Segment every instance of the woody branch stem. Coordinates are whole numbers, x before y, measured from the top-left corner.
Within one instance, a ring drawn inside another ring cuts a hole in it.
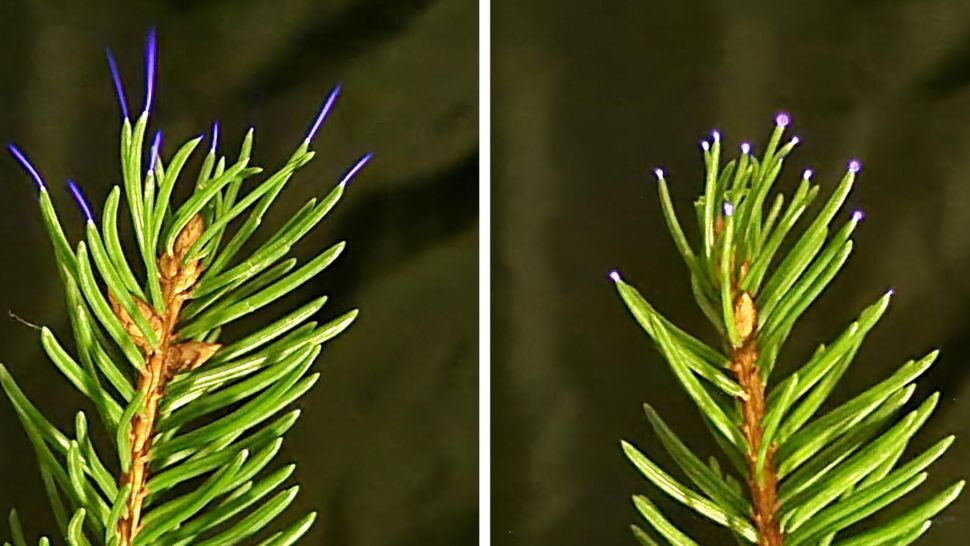
[[[764,436],[763,424],[766,412],[765,386],[760,375],[758,364],[758,338],[755,329],[758,313],[754,300],[748,292],[741,292],[735,299],[734,311],[736,327],[742,341],[741,345],[731,350],[731,368],[748,398],[741,400],[742,412],[742,431],[748,443],[747,461],[749,470],[748,484],[753,503],[755,523],[759,532],[759,546],[783,546],[785,539],[778,520],[779,506],[777,476],[773,461],[775,446],[769,446],[763,468],[759,470],[758,460]]]
[[[145,487],[150,469],[150,455],[159,405],[165,396],[165,388],[175,374],[199,366],[214,354],[221,345],[196,341],[179,341],[176,329],[182,305],[189,297],[201,273],[199,260],[184,261],[185,255],[204,230],[204,222],[199,214],[178,235],[173,254],[163,254],[158,263],[165,311],[160,315],[144,301],[137,301],[139,311],[147,318],[160,342],[156,349],[150,345],[132,319],[110,294],[115,312],[126,326],[128,332],[145,354],[147,364],[139,379],[138,394],[144,394],[143,407],[137,412],[132,421],[130,461],[129,471],[121,476],[121,485],[131,485],[126,512],[117,525],[121,546],[131,546],[141,527],[141,514],[147,491]]]

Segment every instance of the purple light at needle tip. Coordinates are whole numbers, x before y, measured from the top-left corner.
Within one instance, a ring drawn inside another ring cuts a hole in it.
[[[154,170],[156,161],[160,154],[160,150],[162,143],[162,131],[158,130],[160,131],[156,131],[150,151],[149,166],[149,172]]]
[[[777,115],[775,119],[776,125],[782,127],[786,127],[790,122],[790,116],[786,113],[782,112]]]
[[[129,114],[126,97],[124,90],[123,85],[117,65],[116,61],[110,48],[106,48],[106,55],[114,85],[117,97],[124,119],[129,119]]]
[[[345,173],[339,182],[339,185],[346,185],[373,157],[375,153],[371,152],[362,157]]]
[[[864,218],[865,216],[862,210],[855,210],[852,214],[852,221],[857,222],[861,222]]]
[[[720,140],[720,134],[718,130],[713,130],[712,133],[713,140],[716,142],[719,142]]]
[[[86,222],[93,223],[93,215],[80,187],[72,180],[68,180],[67,183],[72,194],[82,210],[85,217]]]
[[[46,189],[45,185],[41,176],[39,173],[22,151],[21,151],[13,144],[8,144],[8,149],[10,152],[27,171],[31,176],[37,185],[38,189],[42,191]]]
[[[746,142],[741,144],[741,152],[746,155],[750,153],[751,147],[752,146],[748,143]]]
[[[331,110],[339,95],[342,88],[342,84],[337,84],[328,96],[325,102],[307,135],[305,140],[308,141],[312,140]]]
[[[735,208],[733,204],[728,202],[725,202],[723,206],[723,211],[724,215],[729,217],[733,215]]]
[[[861,169],[861,163],[857,160],[853,159],[855,160],[850,161],[848,168],[849,172],[854,173],[858,173]]]
[[[211,151],[215,152],[218,144],[219,136],[219,130],[220,128],[218,120],[213,125],[212,134]]]
[[[148,34],[146,42],[146,96],[144,113],[150,112],[153,100],[155,77],[157,58],[157,31],[153,27]]]
[[[614,270],[609,273],[609,278],[615,283],[620,282],[621,278],[619,272],[616,270]]]
[[[807,180],[811,178],[812,177],[814,173],[812,169],[806,169],[803,173],[803,178]]]
[[[658,180],[663,180],[664,178],[664,171],[660,168],[654,168],[654,173]]]

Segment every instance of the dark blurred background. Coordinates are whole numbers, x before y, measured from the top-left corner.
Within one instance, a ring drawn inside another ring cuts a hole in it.
[[[338,207],[295,251],[303,259],[342,239],[349,248],[335,265],[250,326],[278,316],[315,294],[330,294],[322,320],[359,306],[362,315],[351,329],[327,345],[315,368],[324,373],[321,382],[297,404],[305,411],[288,435],[275,467],[295,460],[301,492],[283,522],[316,508],[321,514],[304,543],[359,546],[472,544],[477,534],[477,7],[475,2],[346,0],[244,0],[232,2],[172,0],[128,2],[4,1],[0,13],[0,138],[20,143],[45,175],[71,240],[79,238],[83,221],[62,183],[69,176],[81,182],[98,211],[111,186],[120,182],[118,158],[119,113],[102,49],[110,44],[118,56],[133,112],[143,103],[143,37],[152,24],[159,28],[160,70],[153,127],[164,129],[166,158],[183,142],[221,120],[224,148],[234,157],[246,128],[256,125],[254,161],[273,172],[302,140],[330,87],[343,81],[344,92],[332,117],[314,141],[318,157],[295,177],[268,216],[260,233],[270,233],[310,197],[325,195],[352,161],[369,150],[377,157],[354,182]],[[0,357],[30,397],[62,428],[71,428],[75,410],[90,407],[44,357],[35,331],[5,316],[8,309],[33,322],[51,325],[65,340],[70,338],[62,292],[36,204],[35,187],[11,158],[0,160],[4,192],[0,205]],[[0,401],[0,512],[16,505],[31,535],[56,532],[29,443],[6,399]],[[196,173],[198,160],[185,172]]]
[[[630,439],[669,469],[673,464],[649,429],[640,404],[648,400],[692,448],[706,456],[718,452],[690,400],[616,295],[606,273],[614,267],[675,322],[709,340],[711,332],[692,300],[687,274],[663,223],[651,169],[663,164],[683,222],[691,216],[690,204],[702,186],[702,162],[698,141],[720,128],[733,155],[743,139],[763,148],[777,111],[789,111],[802,142],[785,168],[779,187],[790,194],[804,166],[813,167],[826,195],[834,187],[850,158],[859,157],[865,166],[848,208],[863,208],[868,216],[856,233],[856,249],[844,271],[796,328],[779,365],[790,371],[819,343],[832,338],[890,286],[898,296],[868,340],[835,395],[839,401],[882,379],[908,359],[942,347],[937,365],[919,381],[916,400],[941,389],[942,401],[914,444],[923,447],[952,432],[959,436],[949,453],[932,467],[919,497],[970,474],[970,365],[970,215],[970,130],[970,10],[965,2],[892,0],[795,2],[731,1],[615,3],[495,0],[493,24],[494,137],[493,396],[493,535],[497,545],[551,546],[635,544],[627,525],[640,520],[629,498],[635,492],[663,496],[626,461],[618,440]],[[965,544],[970,524],[970,497],[965,496],[937,518],[921,545]],[[733,544],[732,540],[679,505],[663,501],[662,506],[703,544]]]

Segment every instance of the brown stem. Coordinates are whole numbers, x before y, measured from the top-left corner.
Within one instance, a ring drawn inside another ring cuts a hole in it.
[[[765,386],[760,377],[758,365],[758,338],[754,327],[757,323],[757,309],[749,293],[743,292],[735,300],[735,323],[742,340],[741,346],[731,350],[731,367],[748,398],[741,400],[743,421],[742,430],[748,443],[749,487],[753,503],[755,521],[759,534],[759,546],[783,546],[785,539],[778,520],[779,502],[778,498],[777,479],[773,458],[776,446],[769,446],[760,479],[757,467],[759,451],[762,445],[764,432],[763,423],[766,412]]]
[[[220,344],[191,341],[179,342],[176,329],[182,306],[189,297],[200,273],[198,260],[184,262],[185,253],[200,236],[204,228],[202,217],[197,215],[183,230],[178,237],[173,254],[164,254],[158,264],[165,312],[159,314],[144,301],[136,301],[140,311],[149,321],[160,345],[154,349],[144,337],[141,331],[117,300],[109,294],[115,311],[136,343],[145,353],[146,365],[139,378],[138,394],[145,393],[143,408],[133,417],[130,439],[130,469],[120,477],[121,486],[130,485],[131,489],[127,503],[127,509],[119,521],[117,530],[120,538],[120,546],[130,546],[141,529],[141,517],[145,498],[148,492],[145,486],[148,479],[151,450],[159,406],[164,397],[167,383],[178,372],[196,367],[209,358],[219,348]]]
[[[132,424],[130,460],[131,464],[129,472],[122,477],[122,483],[132,485],[128,500],[127,515],[119,520],[120,545],[129,546],[140,528],[140,520],[143,502],[147,493],[145,486],[147,479],[150,454],[158,407],[164,395],[166,385],[170,374],[166,364],[170,362],[173,343],[174,326],[177,322],[183,299],[169,291],[165,298],[165,313],[161,318],[164,325],[161,335],[161,342],[158,350],[152,350],[147,356],[147,365],[140,378],[138,393],[147,392],[142,410],[134,416]]]

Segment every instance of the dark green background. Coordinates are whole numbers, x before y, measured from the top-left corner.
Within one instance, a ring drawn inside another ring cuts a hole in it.
[[[265,223],[268,234],[309,198],[327,193],[344,169],[365,151],[376,150],[376,159],[353,184],[334,213],[296,251],[305,258],[343,238],[350,246],[338,262],[284,304],[262,315],[261,323],[322,292],[332,296],[321,319],[358,306],[362,312],[354,327],[326,347],[315,368],[324,373],[320,383],[298,403],[304,415],[287,437],[276,465],[299,462],[293,481],[304,486],[284,522],[315,508],[321,514],[304,543],[359,546],[471,544],[477,534],[477,7],[474,2],[250,0],[230,2],[174,0],[167,2],[1,2],[0,15],[0,139],[20,143],[45,174],[72,241],[80,235],[81,218],[62,184],[67,176],[81,182],[98,211],[111,186],[118,183],[119,116],[103,53],[106,44],[117,52],[134,112],[142,100],[142,49],[144,32],[154,23],[159,27],[160,70],[154,126],[166,131],[165,153],[221,119],[225,144],[235,151],[249,124],[257,126],[254,161],[270,168],[281,164],[302,139],[330,87],[342,80],[345,91],[333,116],[314,142],[318,157],[294,178]],[[44,235],[32,183],[9,157],[0,160],[0,307],[69,336],[52,253]],[[0,319],[0,356],[31,398],[64,428],[72,426],[74,410],[89,407],[44,358],[36,332],[10,319]],[[7,400],[0,404],[0,512],[16,505],[32,535],[56,532],[29,445]]]
[[[916,399],[942,390],[939,407],[916,441],[917,448],[955,431],[959,440],[933,468],[920,496],[970,474],[970,399],[967,395],[970,346],[970,152],[970,12],[965,1],[684,2],[578,2],[494,0],[493,47],[493,227],[493,536],[498,546],[575,546],[635,544],[626,526],[639,519],[629,499],[634,492],[662,496],[623,458],[618,440],[627,438],[670,467],[640,408],[648,400],[694,449],[705,455],[717,452],[688,397],[614,292],[606,273],[614,267],[677,323],[710,339],[710,333],[692,300],[685,270],[663,224],[651,169],[663,164],[683,220],[703,183],[699,140],[719,127],[732,153],[744,138],[762,147],[778,110],[790,111],[802,143],[786,166],[780,186],[790,193],[804,166],[814,167],[825,192],[833,189],[849,158],[860,157],[865,169],[848,204],[869,214],[856,233],[856,250],[842,274],[798,326],[780,365],[791,371],[819,343],[834,337],[862,308],[893,286],[899,296],[868,340],[835,396],[840,401],[886,376],[908,358],[942,347],[939,363],[919,381]],[[970,497],[966,494],[935,521],[921,545],[966,545],[970,521]],[[661,504],[704,545],[734,542],[675,504]]]

